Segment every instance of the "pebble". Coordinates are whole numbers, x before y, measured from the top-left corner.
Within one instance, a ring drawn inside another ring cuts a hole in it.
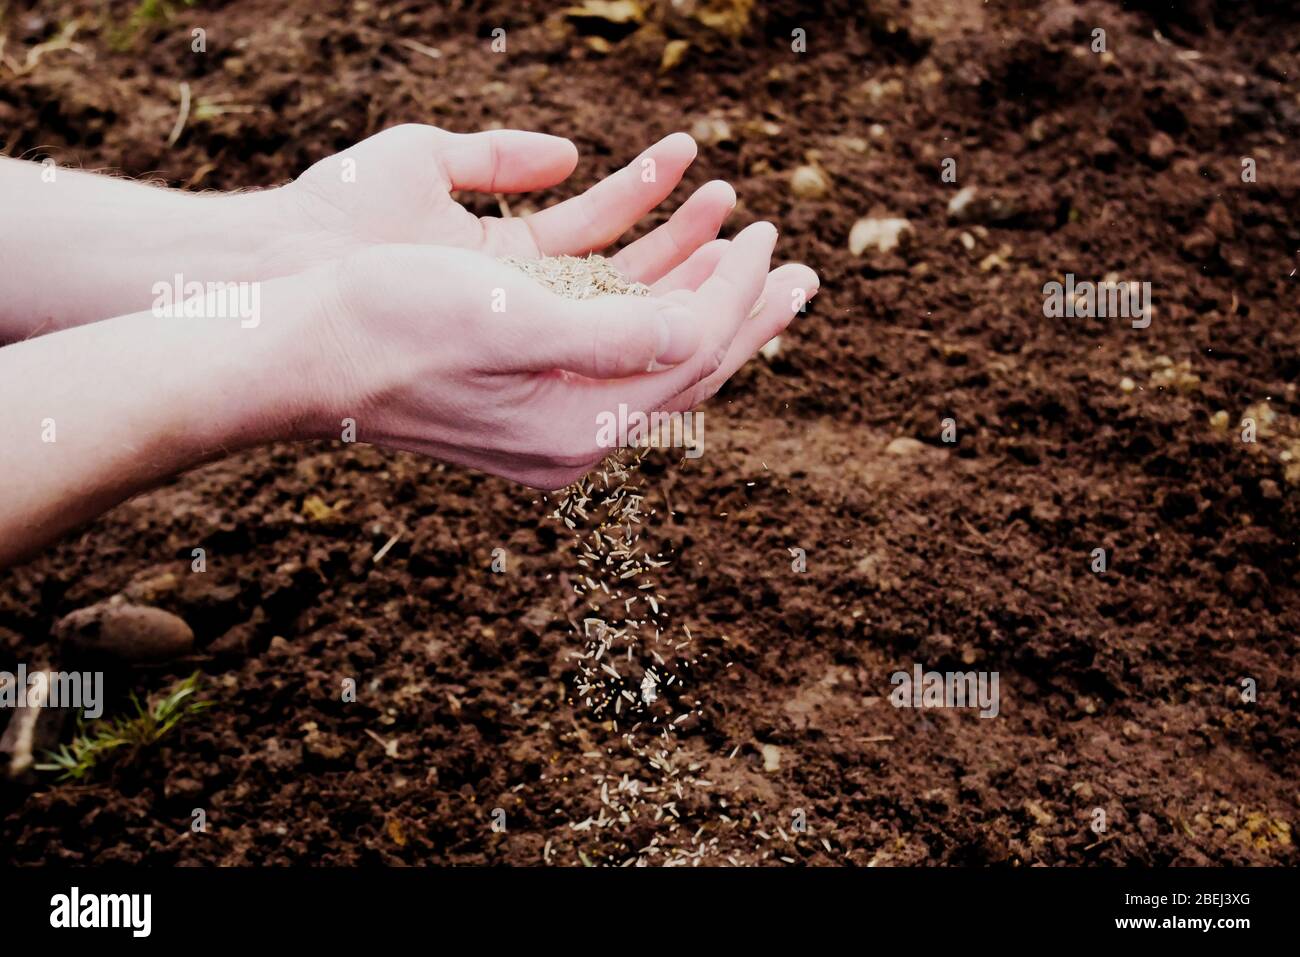
[[[1232,215],[1225,204],[1220,201],[1214,201],[1208,210],[1205,219],[1205,224],[1218,240],[1235,238],[1235,227]]]
[[[858,220],[853,226],[849,236],[849,247],[852,255],[860,255],[868,249],[874,249],[882,253],[887,253],[904,246],[910,242],[913,232],[910,222],[904,218],[882,217],[883,218],[865,217]]]
[[[948,204],[947,214],[950,221],[957,224],[988,223],[999,223],[1008,221],[1021,212],[1022,201],[1004,191],[998,192],[983,190],[978,187],[971,185],[963,188],[953,195]]]
[[[977,194],[977,186],[966,186],[960,190],[950,199],[947,209],[947,214],[950,219],[959,222],[963,221]]]
[[[763,760],[764,772],[773,773],[779,770],[781,766],[782,752],[778,746],[770,744],[763,744],[761,748]]]
[[[691,136],[701,145],[710,146],[729,141],[733,138],[731,128],[727,121],[718,117],[704,117],[696,120],[692,125],[690,132]]]
[[[182,618],[161,609],[118,601],[108,601],[73,611],[58,621],[51,632],[59,644],[87,652],[101,653],[126,662],[165,661],[187,654],[193,649],[194,633]]]
[[[1161,131],[1154,134],[1148,144],[1148,156],[1157,163],[1166,163],[1177,148],[1173,139],[1167,134]]]
[[[795,169],[791,175],[790,184],[791,189],[795,196],[802,199],[818,199],[824,197],[829,191],[829,183],[824,173],[815,166],[803,165]]]
[[[917,454],[925,448],[924,443],[912,437],[897,437],[886,446],[885,452],[892,455],[907,456]]]

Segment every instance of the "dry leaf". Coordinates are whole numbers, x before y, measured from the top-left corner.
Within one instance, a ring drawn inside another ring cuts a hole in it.
[[[301,508],[301,513],[311,521],[320,522],[326,522],[338,519],[342,510],[349,503],[345,500],[341,500],[332,506],[327,504],[322,498],[316,495],[311,495],[304,499]]]

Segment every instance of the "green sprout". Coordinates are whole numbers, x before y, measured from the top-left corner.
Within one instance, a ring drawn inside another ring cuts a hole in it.
[[[154,745],[184,720],[212,706],[213,702],[193,699],[199,689],[200,675],[197,671],[178,683],[150,709],[132,691],[130,698],[134,713],[118,717],[110,721],[102,719],[93,723],[91,730],[78,718],[77,733],[70,743],[61,745],[57,751],[47,751],[48,762],[35,765],[37,770],[62,772],[59,780],[80,780],[90,772],[104,755],[118,748],[127,747],[135,751]]]
[[[177,4],[168,0],[140,0],[123,23],[113,24],[106,10],[103,18],[107,27],[107,36],[109,47],[117,52],[124,52],[131,47],[139,34],[146,28],[162,26],[170,22],[176,12]],[[193,7],[197,0],[179,0],[184,7]]]

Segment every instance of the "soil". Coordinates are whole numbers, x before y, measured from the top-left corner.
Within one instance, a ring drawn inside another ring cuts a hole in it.
[[[691,794],[667,842],[688,852],[715,836],[725,852],[704,862],[839,864],[1296,864],[1297,635],[1300,631],[1297,267],[1300,263],[1300,25],[1282,1],[761,3],[733,35],[659,12],[638,27],[506,4],[336,3],[230,2],[133,19],[129,2],[19,0],[4,12],[0,123],[4,152],[215,190],[272,185],[391,123],[535,128],[573,137],[584,158],[570,184],[514,206],[544,205],[611,172],[649,141],[676,129],[729,130],[703,145],[687,185],[726,177],[742,198],[728,230],[765,217],[781,225],[780,256],[813,264],[823,291],[770,360],[755,359],[707,406],[707,452],[697,460],[646,459],[647,545],[675,557],[659,574],[661,592],[704,656],[692,673],[701,711],[677,736],[712,786]],[[130,671],[127,687],[153,694],[198,666],[217,707],[183,724],[159,747],[102,767],[86,782],[0,788],[0,846],[6,863],[352,864],[623,863],[667,826],[647,819],[590,832],[570,829],[600,809],[592,780],[618,736],[573,703],[574,562],[539,493],[430,461],[353,445],[284,446],[232,457],[134,499],[0,580],[0,663],[41,660],[58,617],[124,590],[183,617],[196,633],[196,655],[160,669]],[[1154,316],[1145,330],[1116,319],[1044,318],[1044,285],[1067,274],[1151,282]],[[891,707],[891,674],[914,666],[999,673],[1000,715]],[[908,218],[909,243],[852,256],[847,235],[867,215]],[[169,149],[181,80],[206,104]],[[825,196],[795,198],[789,176],[806,163],[826,173]],[[12,68],[75,19],[74,48],[48,52],[19,76]],[[983,197],[953,224],[946,204],[969,184]],[[665,39],[691,40],[679,63],[661,70]],[[189,54],[193,26],[207,29],[208,54]],[[1258,442],[1242,442],[1238,421],[1258,419]],[[190,573],[192,548],[207,549],[207,573]],[[508,53],[491,52],[494,27],[508,28]],[[339,700],[344,677],[357,680],[357,702]],[[791,52],[793,29],[807,30],[807,52]],[[1092,52],[1094,27],[1106,29],[1107,53]],[[192,810],[202,807],[209,830],[191,832]],[[944,158],[956,159],[956,183],[940,178]],[[509,554],[506,573],[491,570],[495,548]]]

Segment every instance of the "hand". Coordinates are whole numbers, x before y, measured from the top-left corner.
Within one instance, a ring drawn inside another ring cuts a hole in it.
[[[648,149],[630,165],[580,196],[524,218],[474,217],[454,200],[452,190],[477,189],[511,192],[553,186],[573,170],[577,152],[568,140],[536,133],[501,130],[460,136],[428,126],[408,125],[389,129],[313,166],[295,182],[276,189],[228,194],[189,194],[81,171],[57,169],[56,176],[40,164],[0,157],[0,186],[8,238],[0,241],[0,344],[148,308],[154,283],[182,274],[187,282],[265,281],[297,273],[374,245],[411,242],[458,246],[500,256],[581,253],[608,245],[671,193],[696,153],[692,139],[676,133]],[[714,181],[698,189],[665,224],[618,253],[614,262],[628,277],[652,283],[714,237],[736,199],[728,184]]]
[[[356,420],[358,440],[415,451],[546,489],[561,488],[582,476],[611,451],[598,445],[597,416],[625,404],[632,410],[650,411],[688,402],[719,384],[792,317],[795,288],[816,292],[816,275],[796,264],[767,273],[777,231],[769,223],[756,223],[728,243],[712,244],[665,277],[648,297],[608,297],[576,302],[555,296],[515,268],[478,253],[442,247],[381,246],[349,256],[335,273],[333,290],[326,292],[324,322],[314,320],[304,334],[317,343],[310,380],[322,384],[314,435],[337,435],[343,418]],[[504,310],[493,312],[492,302],[504,302]]]
[[[509,129],[458,135],[432,126],[410,124],[390,128],[314,165],[279,192],[290,233],[285,252],[296,259],[295,269],[336,259],[369,246],[395,243],[452,246],[500,256],[580,255],[607,247],[671,194],[697,153],[694,141],[685,133],[672,134],[649,148],[627,166],[579,196],[538,212],[514,218],[478,217],[466,210],[453,196],[454,191],[517,193],[553,186],[571,175],[579,156],[567,138]],[[713,180],[696,191],[665,224],[613,256],[614,264],[628,277],[650,285],[714,237],[735,203],[735,193],[727,183]]]

